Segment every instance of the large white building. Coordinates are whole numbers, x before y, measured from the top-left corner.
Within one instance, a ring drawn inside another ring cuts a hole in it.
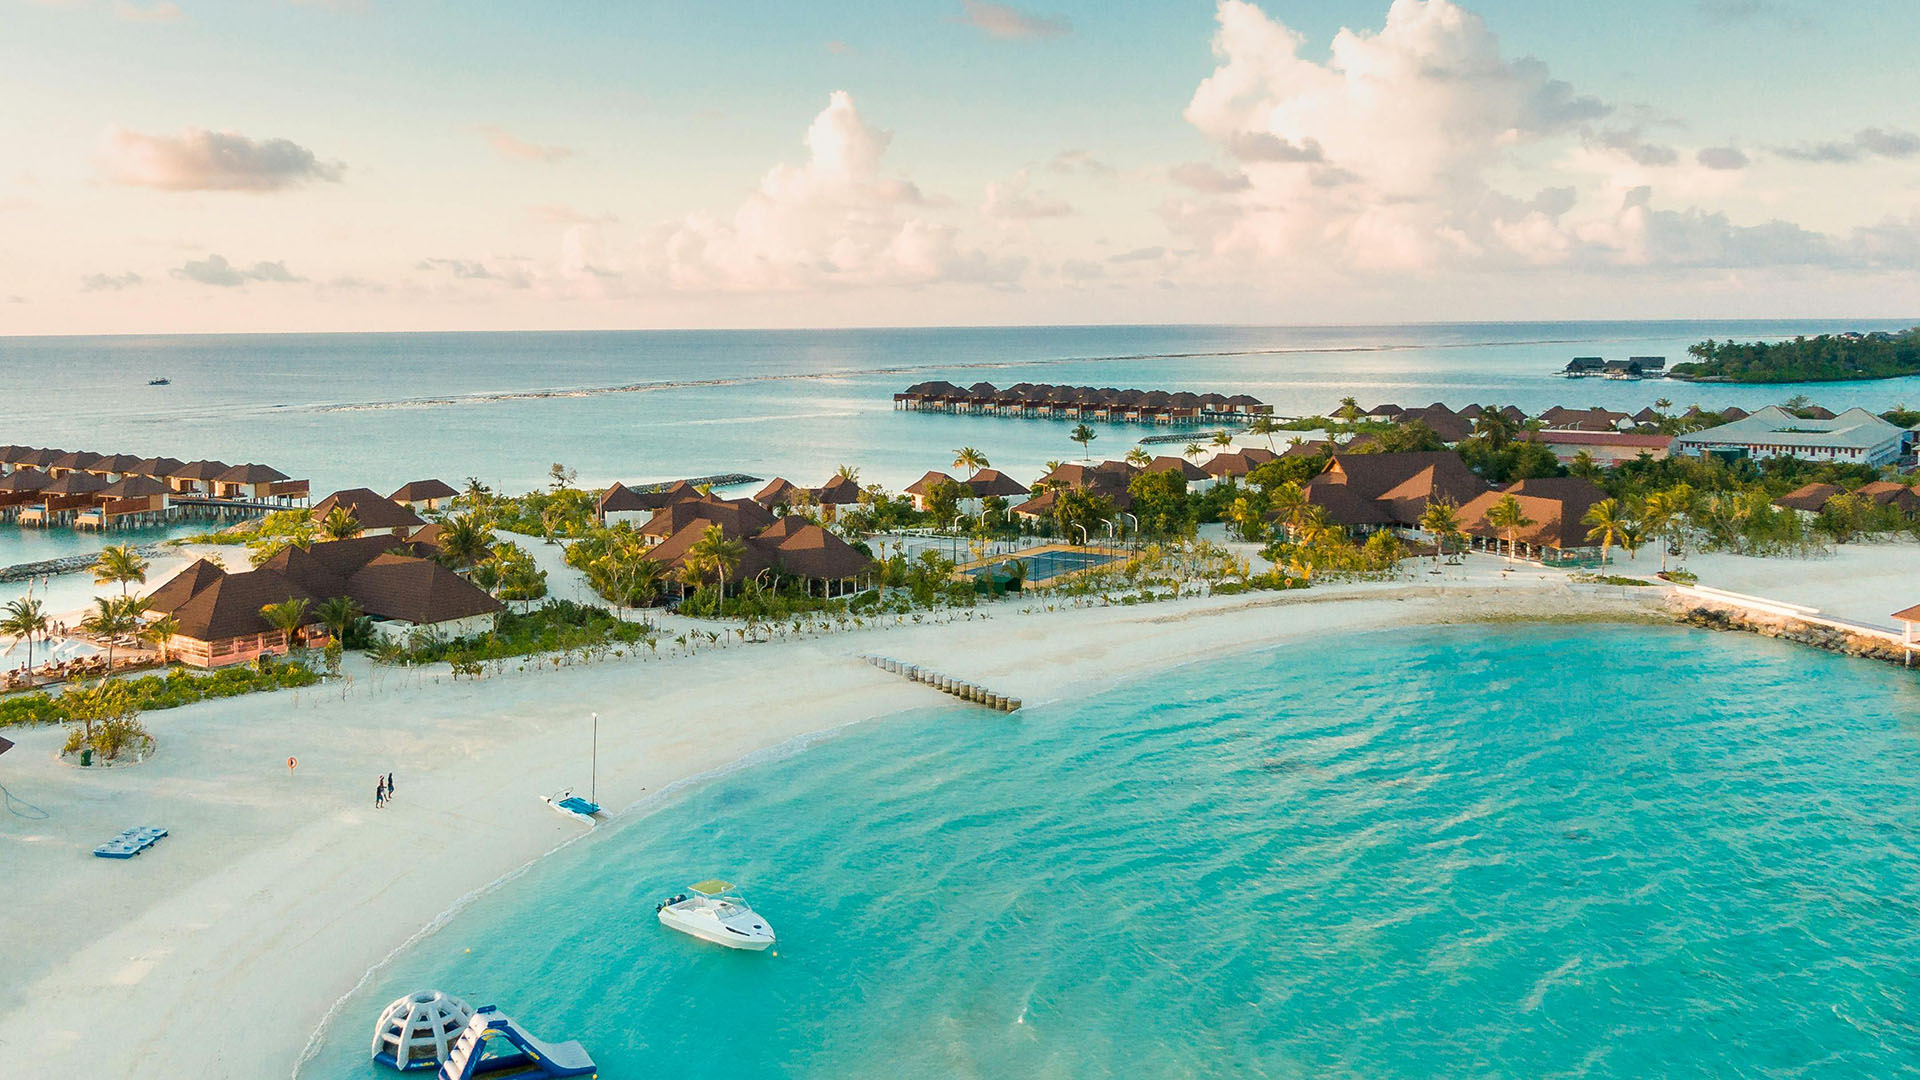
[[[1802,419],[1777,406],[1769,406],[1737,421],[1679,436],[1674,446],[1678,452],[1695,457],[1722,452],[1756,459],[1789,456],[1812,461],[1881,465],[1895,460],[1902,454],[1907,431],[1861,408],[1852,408],[1830,419]]]

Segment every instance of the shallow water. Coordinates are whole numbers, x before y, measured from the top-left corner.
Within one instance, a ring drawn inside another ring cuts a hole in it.
[[[581,1038],[608,1076],[1479,1077],[1886,1077],[1920,1072],[1920,921],[1920,684],[1911,673],[1746,637],[1644,628],[1463,627],[1338,637],[1199,665],[1007,717],[954,707],[879,722],[685,792],[657,812],[609,827],[486,897],[378,975],[344,1010],[306,1076],[382,1076],[365,1063],[370,1022],[386,1000],[429,985],[504,1008],[545,1038]],[[657,898],[715,872],[735,877],[782,936],[777,956],[731,953],[661,929],[651,915]]]

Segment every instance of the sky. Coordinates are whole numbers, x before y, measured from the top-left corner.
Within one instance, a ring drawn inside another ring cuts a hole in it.
[[[1907,317],[1920,293],[1920,29],[1908,0],[1154,0],[841,0],[832,4],[457,0],[0,0],[0,334],[1148,323],[1300,324],[1703,317]]]

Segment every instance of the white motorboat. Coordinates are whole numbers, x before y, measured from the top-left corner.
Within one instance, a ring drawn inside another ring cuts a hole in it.
[[[657,916],[663,925],[706,941],[732,948],[754,951],[764,950],[775,944],[775,933],[761,916],[753,910],[729,882],[713,879],[689,886],[688,893],[671,898],[656,905]]]

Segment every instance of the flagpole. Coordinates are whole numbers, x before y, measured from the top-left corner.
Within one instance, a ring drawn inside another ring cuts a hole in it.
[[[593,740],[592,761],[590,777],[590,801],[597,802],[597,712],[593,712],[592,716],[593,722]]]

